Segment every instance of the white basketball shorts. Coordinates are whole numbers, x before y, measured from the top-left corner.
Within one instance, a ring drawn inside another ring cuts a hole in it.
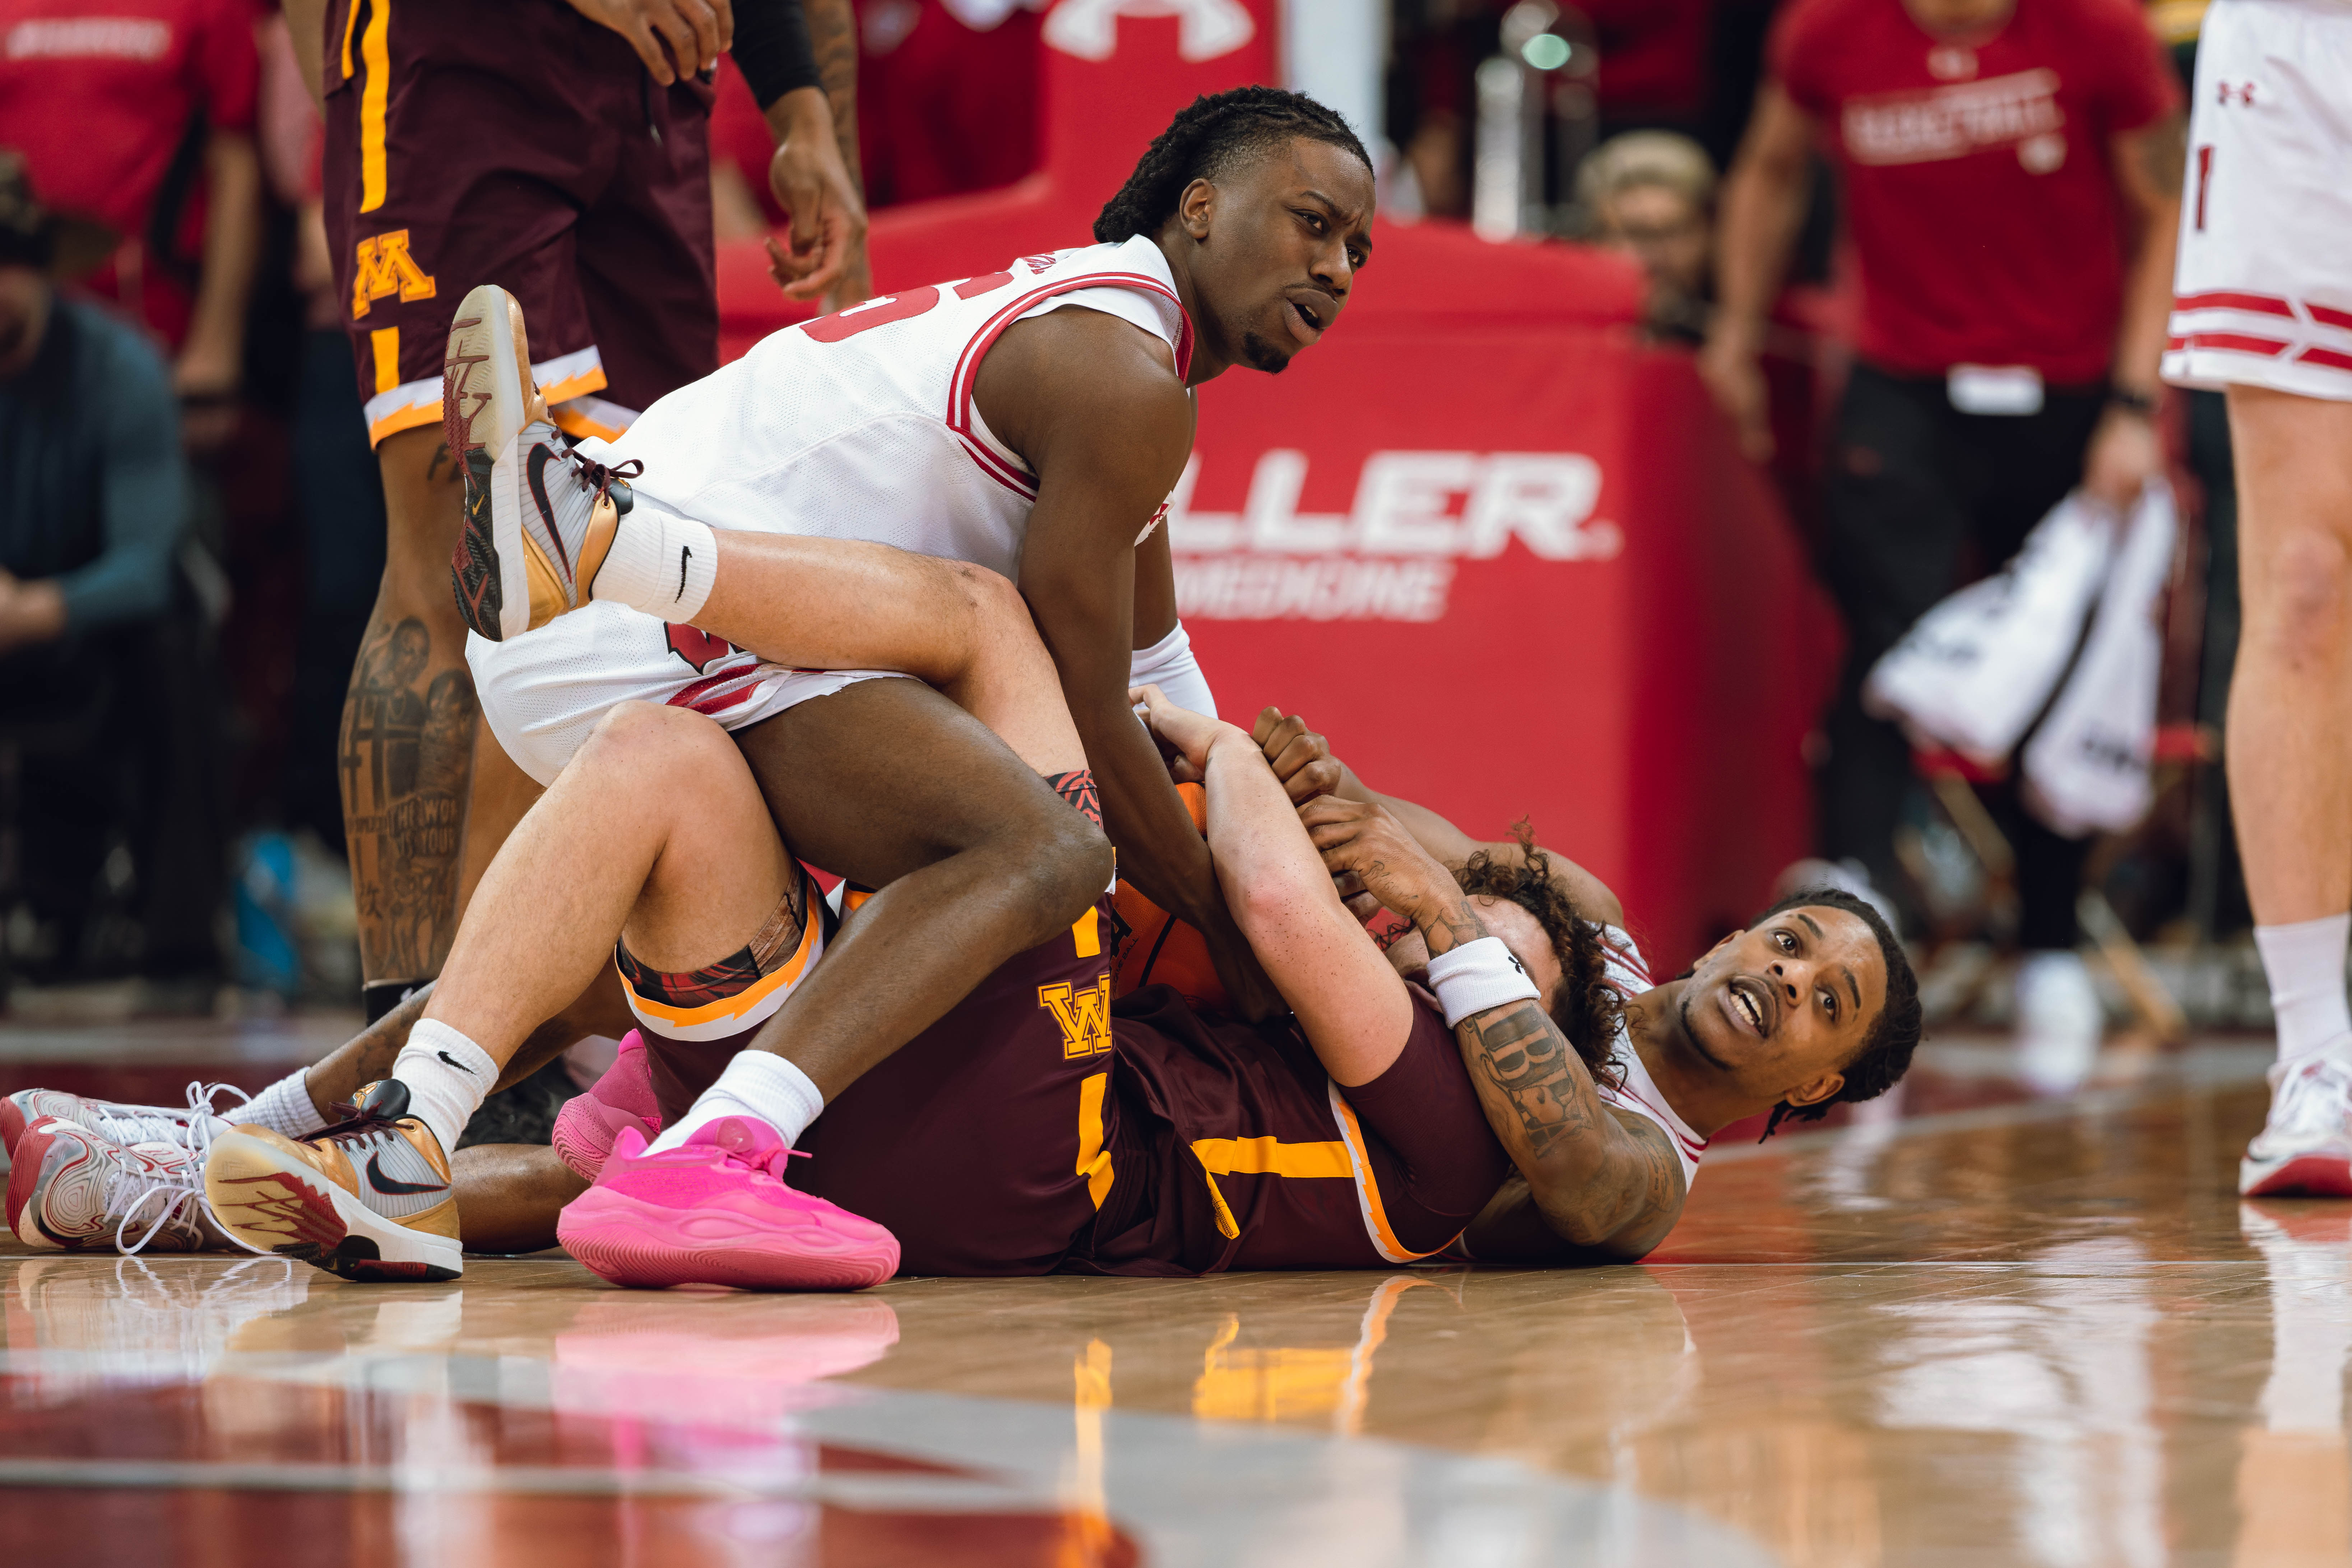
[[[637,700],[689,708],[734,731],[861,681],[893,677],[894,672],[797,670],[772,664],[692,627],[671,625],[616,604],[598,601],[514,638],[494,643],[469,633],[466,650],[485,719],[510,758],[542,785],[550,784],[605,713],[622,701]]]
[[[2252,384],[2316,398],[2352,400],[2352,0],[2215,0],[2206,15],[2199,48],[2175,288],[2162,375],[2175,384],[2216,389],[2230,384]]]

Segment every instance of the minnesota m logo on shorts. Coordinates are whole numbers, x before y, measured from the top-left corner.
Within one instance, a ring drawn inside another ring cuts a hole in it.
[[[409,254],[409,231],[404,228],[357,241],[352,310],[354,320],[368,315],[373,300],[397,296],[403,302],[431,299],[436,292],[436,279],[425,273]]]
[[[1079,991],[1068,981],[1038,986],[1039,1005],[1052,1014],[1062,1033],[1066,1060],[1111,1052],[1113,1043],[1110,1026],[1111,977],[1106,973],[1091,986]]]

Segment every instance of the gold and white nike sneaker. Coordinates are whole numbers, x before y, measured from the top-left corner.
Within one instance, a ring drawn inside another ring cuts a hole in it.
[[[531,377],[527,336],[520,306],[505,289],[485,284],[467,293],[454,320],[446,357],[443,400],[446,442],[458,462],[465,486],[465,525],[451,559],[454,589],[460,614],[477,634],[497,642],[537,627],[583,602],[623,516],[631,509],[630,465],[618,473],[575,451],[558,430]]]
[[[214,1140],[204,1171],[205,1190],[216,1222],[235,1238],[257,1249],[291,1257],[354,1281],[431,1281],[460,1278],[464,1269],[448,1159],[423,1121],[408,1115],[408,1088],[397,1079],[383,1079],[362,1089],[347,1119],[298,1142],[258,1125],[241,1125]]]
[[[551,418],[532,376],[526,325],[519,302],[504,289],[486,283],[468,291],[455,314],[445,357],[443,400],[445,440],[453,458],[462,462],[478,453],[485,466],[525,425]],[[469,510],[474,488],[468,483]]]

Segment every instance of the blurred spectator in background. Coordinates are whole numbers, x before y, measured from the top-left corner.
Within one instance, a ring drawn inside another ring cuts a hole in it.
[[[101,260],[114,237],[94,222],[64,220],[40,204],[22,155],[0,149],[0,748],[16,752],[12,821],[22,885],[5,890],[4,914],[30,913],[35,940],[9,942],[11,963],[47,978],[130,972],[196,982],[207,1005],[218,959],[214,924],[222,882],[221,722],[201,616],[182,595],[176,554],[186,519],[185,479],[171,377],[148,338],[94,305],[58,293],[58,279]]]
[[[228,435],[242,374],[246,315],[260,247],[258,166],[253,137],[257,68],[251,0],[0,0],[0,144],[21,149],[45,200],[106,223],[120,237],[116,250],[82,285],[156,337],[171,361],[172,386],[185,406],[189,444],[208,450]]]
[[[1601,133],[1610,139],[1633,129],[1664,129],[1696,135],[1705,123],[1710,82],[1709,53],[1719,0],[1579,0],[1562,9],[1586,17],[1601,60],[1595,84]]]
[[[291,500],[302,548],[301,597],[286,720],[286,763],[279,801],[288,828],[310,828],[334,855],[345,853],[336,742],[350,671],[358,653],[385,564],[385,505],[382,480],[373,450],[324,228],[321,171],[324,122],[303,81],[289,28],[282,16],[271,16],[261,28],[262,87],[258,100],[257,132],[268,190],[293,217],[289,268],[302,316],[290,421]]]
[[[1579,169],[1579,197],[1598,245],[1630,255],[1642,265],[1650,281],[1645,323],[1654,336],[1696,346],[1705,340],[1712,279],[1716,169],[1702,147],[1689,138],[1669,132],[1633,132],[1612,138],[1586,159]]]
[[[1857,354],[1835,434],[1822,547],[1826,580],[1848,622],[1849,659],[1824,727],[1829,749],[1820,779],[1822,852],[1859,862],[1880,889],[1901,889],[1893,837],[1914,779],[1909,747],[1900,731],[1864,713],[1858,694],[1868,669],[1921,614],[1967,579],[2000,566],[2050,508],[2077,484],[2113,502],[2127,501],[2161,463],[2152,423],[2182,174],[2179,86],[2152,31],[2130,0],[1795,0],[1774,23],[1767,81],[1725,189],[1716,314],[1700,368],[1755,458],[1771,452],[1757,351],[1802,210],[1808,154],[1821,139],[1841,170],[1863,305]],[[2005,786],[1988,802],[2015,847],[2020,902],[2019,1036],[2028,1073],[2049,1082],[2090,1067],[2100,1009],[2076,948],[2075,910],[2086,844],[2044,828]]]

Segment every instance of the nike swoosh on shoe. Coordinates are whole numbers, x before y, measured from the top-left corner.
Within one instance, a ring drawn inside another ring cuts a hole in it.
[[[381,1169],[381,1152],[370,1157],[365,1171],[371,1183],[376,1190],[388,1195],[409,1195],[447,1191],[447,1184],[410,1184],[389,1177]]]

